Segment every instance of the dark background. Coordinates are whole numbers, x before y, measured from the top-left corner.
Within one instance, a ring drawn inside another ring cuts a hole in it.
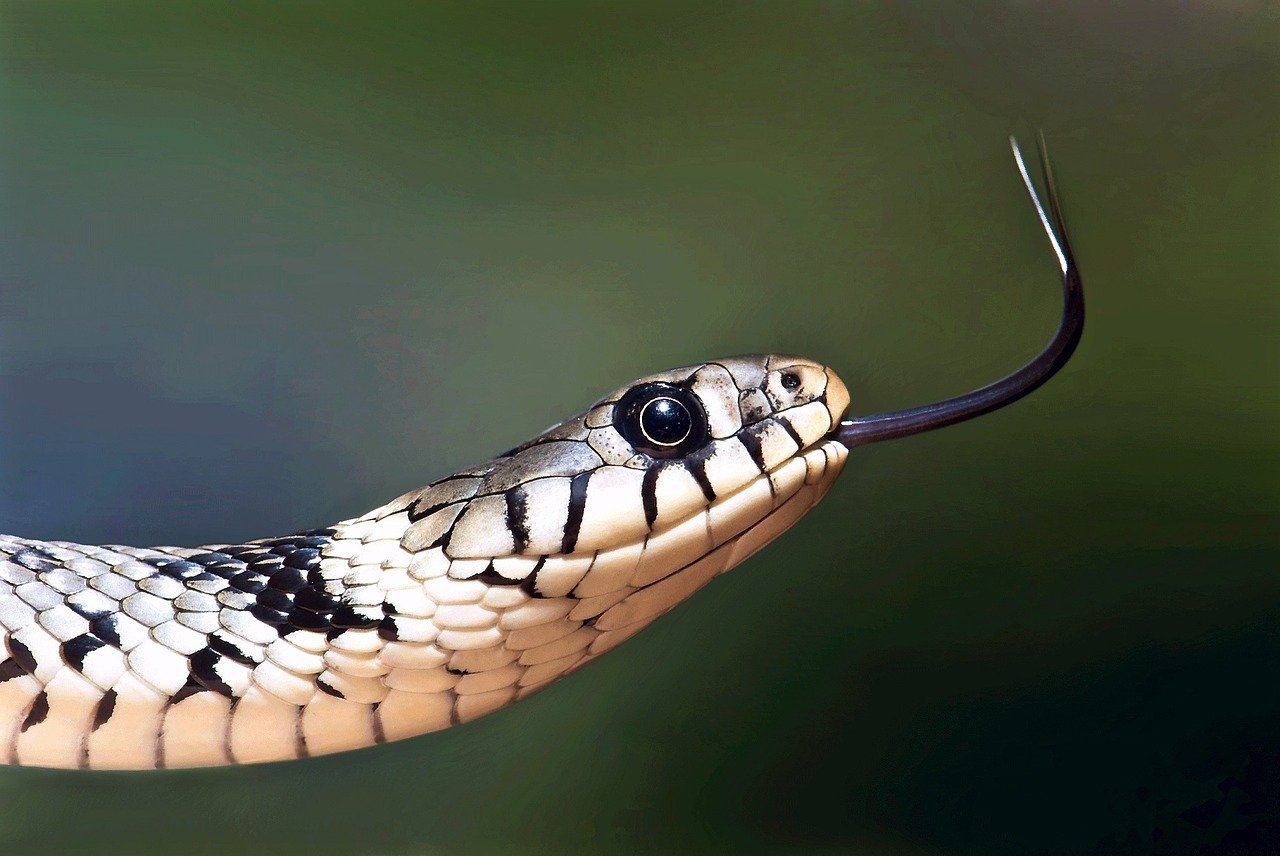
[[[1245,852],[1280,839],[1280,497],[1279,443],[1280,19],[1273,4],[1239,2],[998,4],[266,4],[18,3],[0,3],[0,526],[31,537],[146,544],[232,541],[329,523],[511,446],[623,382],[654,370],[737,352],[788,350],[821,359],[841,371],[862,414],[963,392],[1013,368],[1046,340],[1059,307],[1054,263],[1014,172],[1005,136],[1047,130],[1084,276],[1091,314],[1080,354],[1050,386],[1009,410],[950,430],[858,451],[829,499],[784,538],[603,661],[531,700],[463,728],[352,754],[264,767],[129,775],[0,768],[0,852],[366,853],[807,851],[875,854]]]

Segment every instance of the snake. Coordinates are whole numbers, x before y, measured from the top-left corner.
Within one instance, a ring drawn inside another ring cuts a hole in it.
[[[1015,140],[1010,140],[1020,174],[1060,265],[1064,299],[1059,329],[1038,356],[1008,377],[964,395],[918,408],[846,419],[851,393],[833,369],[811,359],[775,354],[717,359],[640,378],[494,459],[430,483],[350,520],[284,537],[192,548],[99,546],[0,535],[0,761],[18,765],[88,769],[153,769],[258,763],[317,756],[406,738],[467,722],[527,697],[613,649],[788,530],[824,497],[856,447],[938,428],[1001,408],[1038,387],[1067,363],[1084,329],[1083,294],[1042,140],[1040,154],[1048,205],[1042,203]]]

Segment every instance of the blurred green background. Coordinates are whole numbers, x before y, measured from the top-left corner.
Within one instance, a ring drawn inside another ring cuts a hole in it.
[[[0,769],[0,853],[832,852],[866,854],[1249,852],[1280,839],[1280,287],[1280,17],[1273,3],[635,4],[5,3],[0,7],[0,526],[33,537],[147,544],[234,541],[329,523],[508,447],[636,375],[709,357],[752,351],[798,351],[837,367],[862,414],[954,395],[1011,370],[1046,340],[1059,308],[1054,263],[1013,169],[1005,136],[1047,130],[1086,284],[1090,316],[1081,352],[1057,380],[1008,411],[938,433],[857,451],[831,497],[787,536],[604,660],[535,698],[463,728],[353,754],[265,767],[132,775]]]

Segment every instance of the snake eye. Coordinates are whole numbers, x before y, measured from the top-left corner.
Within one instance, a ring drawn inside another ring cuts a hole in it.
[[[646,440],[657,446],[666,447],[677,446],[688,437],[692,429],[692,417],[684,404],[672,398],[660,397],[651,400],[642,407],[639,416],[639,427]]]
[[[705,444],[708,439],[707,417],[700,401],[688,390],[671,384],[655,383],[640,386],[627,392],[615,407],[615,428],[637,450],[655,458],[672,458],[684,455]]]

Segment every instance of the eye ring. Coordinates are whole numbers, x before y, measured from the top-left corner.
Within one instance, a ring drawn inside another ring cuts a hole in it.
[[[663,447],[676,447],[688,437],[693,428],[692,419],[687,407],[679,401],[669,396],[660,396],[651,399],[641,407],[638,417],[638,426],[647,441],[653,445]]]
[[[704,445],[709,439],[707,416],[700,400],[690,391],[677,385],[665,383],[650,383],[635,388],[627,392],[615,406],[614,427],[637,451],[654,458],[669,459],[683,456]]]

